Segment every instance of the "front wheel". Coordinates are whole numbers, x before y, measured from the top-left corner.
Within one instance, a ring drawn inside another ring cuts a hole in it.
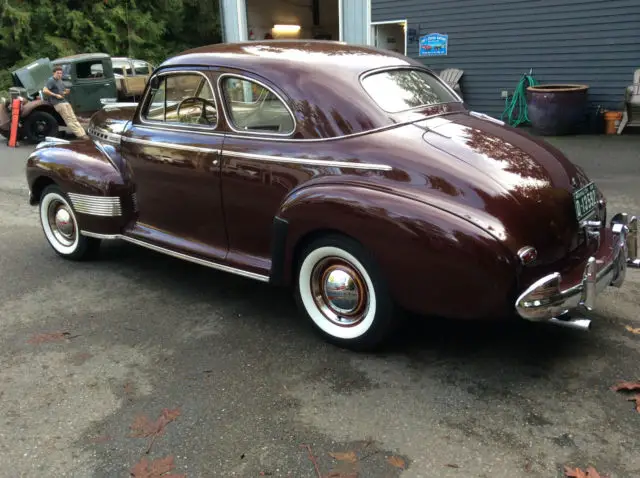
[[[80,232],[76,216],[66,196],[58,186],[50,185],[42,192],[40,200],[40,220],[46,239],[58,255],[71,260],[81,260],[93,257],[98,251],[101,240],[84,236]]]
[[[343,236],[329,236],[315,240],[307,245],[302,252],[297,271],[296,298],[298,305],[311,320],[314,327],[326,340],[338,346],[357,351],[365,351],[372,350],[383,344],[394,327],[394,309],[387,285],[372,256],[357,242]]]

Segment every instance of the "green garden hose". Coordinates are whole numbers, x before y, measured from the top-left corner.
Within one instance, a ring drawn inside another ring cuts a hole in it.
[[[505,116],[507,117],[506,122],[515,127],[521,124],[525,124],[530,122],[528,115],[526,97],[526,91],[528,86],[533,86],[537,85],[536,80],[530,75],[525,74],[518,84],[511,99],[507,98],[505,101],[505,109],[501,117],[504,122]]]

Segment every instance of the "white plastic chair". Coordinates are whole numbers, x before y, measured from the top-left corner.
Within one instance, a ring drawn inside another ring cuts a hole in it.
[[[452,68],[441,71],[439,75],[441,79],[457,92],[461,98],[462,96],[461,88],[459,83],[464,73],[464,71],[460,69]]]
[[[617,134],[620,135],[626,127],[640,127],[640,68],[635,70],[633,80],[633,84],[627,87],[625,94],[625,109],[623,113],[623,117],[617,130]]]

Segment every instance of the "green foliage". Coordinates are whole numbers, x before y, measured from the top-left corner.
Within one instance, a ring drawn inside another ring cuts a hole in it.
[[[48,57],[52,60],[60,57],[81,53],[103,52],[115,56],[127,56],[146,60],[158,64],[168,57],[186,49],[222,41],[219,13],[219,4],[217,0],[0,0],[0,90],[4,90],[11,86],[10,70],[23,66],[38,58]]]

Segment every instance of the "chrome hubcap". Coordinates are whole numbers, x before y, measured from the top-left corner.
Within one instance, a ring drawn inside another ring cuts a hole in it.
[[[76,232],[74,222],[71,213],[66,205],[59,201],[52,201],[48,209],[48,220],[51,231],[58,242],[65,246],[69,246],[73,244]]]
[[[356,325],[362,321],[366,315],[368,308],[368,295],[365,281],[356,269],[345,261],[338,258],[327,258],[316,265],[311,276],[311,287],[315,303],[326,318],[337,325],[349,327]]]

